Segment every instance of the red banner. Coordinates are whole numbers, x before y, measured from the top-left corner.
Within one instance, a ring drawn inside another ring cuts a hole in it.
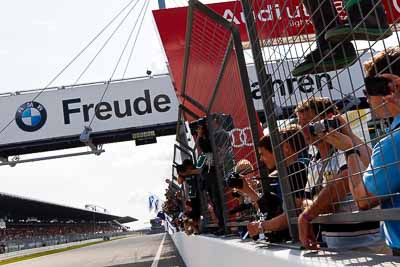
[[[313,27],[309,20],[309,15],[299,0],[257,0],[255,6],[255,10],[254,15],[256,19],[260,38],[265,39],[294,36],[314,33]],[[159,32],[169,63],[171,75],[175,83],[175,87],[180,89],[182,76],[185,40],[187,12],[187,7],[167,9],[154,10],[153,13]],[[240,30],[242,41],[247,41],[248,37],[244,21],[244,16],[240,1],[234,1],[206,5],[227,19],[234,22]],[[397,22],[400,18],[400,4],[399,0],[383,0],[384,5],[387,12],[388,19],[390,23]],[[335,6],[340,13],[342,19],[345,19],[345,14],[342,7],[342,1],[334,1]]]

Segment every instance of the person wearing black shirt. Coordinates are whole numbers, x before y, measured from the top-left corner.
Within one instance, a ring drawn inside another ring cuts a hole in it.
[[[219,229],[218,231],[222,232],[224,224],[222,203],[219,192],[217,173],[216,169],[217,167],[213,158],[213,152],[210,139],[209,137],[209,133],[206,121],[204,123],[200,124],[196,130],[197,137],[196,138],[196,146],[199,152],[199,153],[206,159],[202,161],[201,166],[197,166],[202,169],[197,169],[196,173],[201,175],[203,184],[202,190],[206,190],[207,192],[216,217],[217,217]],[[222,141],[226,139],[221,138],[221,132],[219,135],[215,136],[217,145],[217,151],[221,150]],[[228,146],[225,142],[223,146]],[[229,142],[229,133],[227,139]]]
[[[291,125],[293,126],[280,130],[281,140],[284,140],[282,147],[287,168],[287,172],[288,176],[280,179],[288,179],[291,187],[292,197],[294,197],[296,202],[301,202],[305,194],[304,189],[307,182],[307,160],[299,157],[303,154],[302,152],[307,149],[307,145],[305,141],[300,127],[296,125]],[[287,218],[282,208],[282,202],[276,194],[272,193],[266,193],[260,197],[258,195],[254,190],[249,190],[247,186],[244,190],[250,197],[256,201],[258,207],[262,213],[272,214],[272,216],[267,216],[267,220],[263,222],[253,222],[248,224],[248,228],[250,236],[258,235],[262,226],[264,232],[278,232],[286,237],[288,236],[287,228],[288,228]],[[273,170],[276,168],[275,159],[272,150],[272,145],[270,136],[266,135],[260,139],[258,146],[258,150],[261,160],[269,170]]]
[[[179,176],[178,179],[184,183],[185,187],[185,192],[188,199],[185,203],[185,215],[193,221],[193,225],[197,230],[194,232],[198,232],[198,225],[200,220],[201,214],[201,204],[198,185],[198,178],[199,170],[195,168],[195,167],[192,161],[187,159],[188,160],[184,160],[182,164],[176,166],[177,172]]]
[[[211,143],[209,138],[207,125],[204,121],[204,123],[199,125],[196,130],[197,137],[196,140],[196,146],[199,151],[199,154],[203,153],[207,154],[208,153],[212,153],[212,148]]]

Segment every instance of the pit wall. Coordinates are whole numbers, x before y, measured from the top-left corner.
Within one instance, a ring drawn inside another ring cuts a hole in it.
[[[382,254],[378,255],[365,252],[350,250],[331,251],[321,250],[318,252],[314,252],[292,248],[273,246],[267,247],[266,243],[256,243],[252,241],[243,241],[237,238],[218,238],[214,236],[196,235],[189,236],[182,232],[176,232],[176,229],[167,221],[164,228],[168,232],[172,239],[187,267],[246,267],[261,266],[278,267],[319,266],[323,267],[330,266],[334,267],[343,266],[400,266],[400,258]]]
[[[253,242],[243,242],[237,239],[231,240],[227,240],[204,236],[189,236],[179,231],[178,233],[170,234],[179,252],[187,267],[221,267],[225,266],[234,267],[265,266],[277,266],[282,267],[309,266],[306,262],[302,262],[301,251],[295,249],[279,248],[257,249]],[[315,266],[315,261],[313,265]]]

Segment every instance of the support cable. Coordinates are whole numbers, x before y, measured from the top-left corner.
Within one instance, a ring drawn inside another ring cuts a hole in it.
[[[121,61],[123,56],[125,53],[126,49],[128,46],[132,37],[134,30],[135,30],[139,20],[140,16],[144,15],[143,16],[142,19],[145,15],[145,7],[147,7],[150,1],[144,1],[143,5],[131,31],[129,35],[122,51],[117,62],[112,74],[111,73],[110,81],[114,76],[116,71]],[[137,38],[139,34],[141,24],[140,23],[136,37]],[[133,48],[132,49],[133,51]]]
[[[123,7],[109,22],[101,29],[99,33],[97,33],[81,51],[71,59],[65,67],[61,69],[61,71],[50,80],[45,87],[38,92],[32,100],[31,102],[35,101],[38,97],[58,79],[75,61],[99,38],[103,33],[106,29],[108,29],[113,22],[132,4],[135,0],[131,0],[128,4]],[[0,131],[0,136],[11,124],[11,123],[15,121],[15,118],[12,118]]]
[[[98,51],[96,54],[82,72],[76,80],[74,84],[77,84],[81,78],[86,72],[98,56],[103,50],[107,45],[112,38],[126,20],[137,5],[139,2],[139,0],[137,0],[135,4],[132,6],[128,12],[120,22],[109,37]]]
[[[123,55],[129,42],[129,37],[122,51],[120,56],[112,73],[108,81],[107,82],[106,87],[103,92],[101,97],[99,103],[103,100],[109,88],[110,83],[121,61]],[[96,105],[95,110],[93,114],[89,124],[89,128],[91,128],[92,125],[96,116],[96,113],[100,107],[99,105]],[[122,24],[126,19],[129,15],[132,10],[133,9],[131,9],[126,16],[123,21],[122,20],[119,26],[123,25]],[[144,0],[142,9],[143,11],[144,6],[148,5],[149,1],[148,0]],[[137,20],[134,26],[135,28],[138,21],[139,20]],[[143,14],[144,17],[147,14]]]
[[[124,79],[132,57],[134,49],[136,45],[136,43],[141,32],[142,27],[146,13],[148,9],[150,1],[149,2],[148,0],[147,5],[143,14],[142,17],[137,34],[130,52],[127,63],[125,69],[123,73],[122,79]],[[140,16],[139,14],[138,18],[138,20]]]

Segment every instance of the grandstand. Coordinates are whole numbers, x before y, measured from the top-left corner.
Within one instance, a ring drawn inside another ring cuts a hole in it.
[[[138,221],[137,219],[127,216],[123,217],[110,214],[56,204],[8,194],[4,193],[0,193],[0,248],[2,253],[25,249],[59,244],[84,240],[114,236],[125,234],[129,229],[122,224]]]

